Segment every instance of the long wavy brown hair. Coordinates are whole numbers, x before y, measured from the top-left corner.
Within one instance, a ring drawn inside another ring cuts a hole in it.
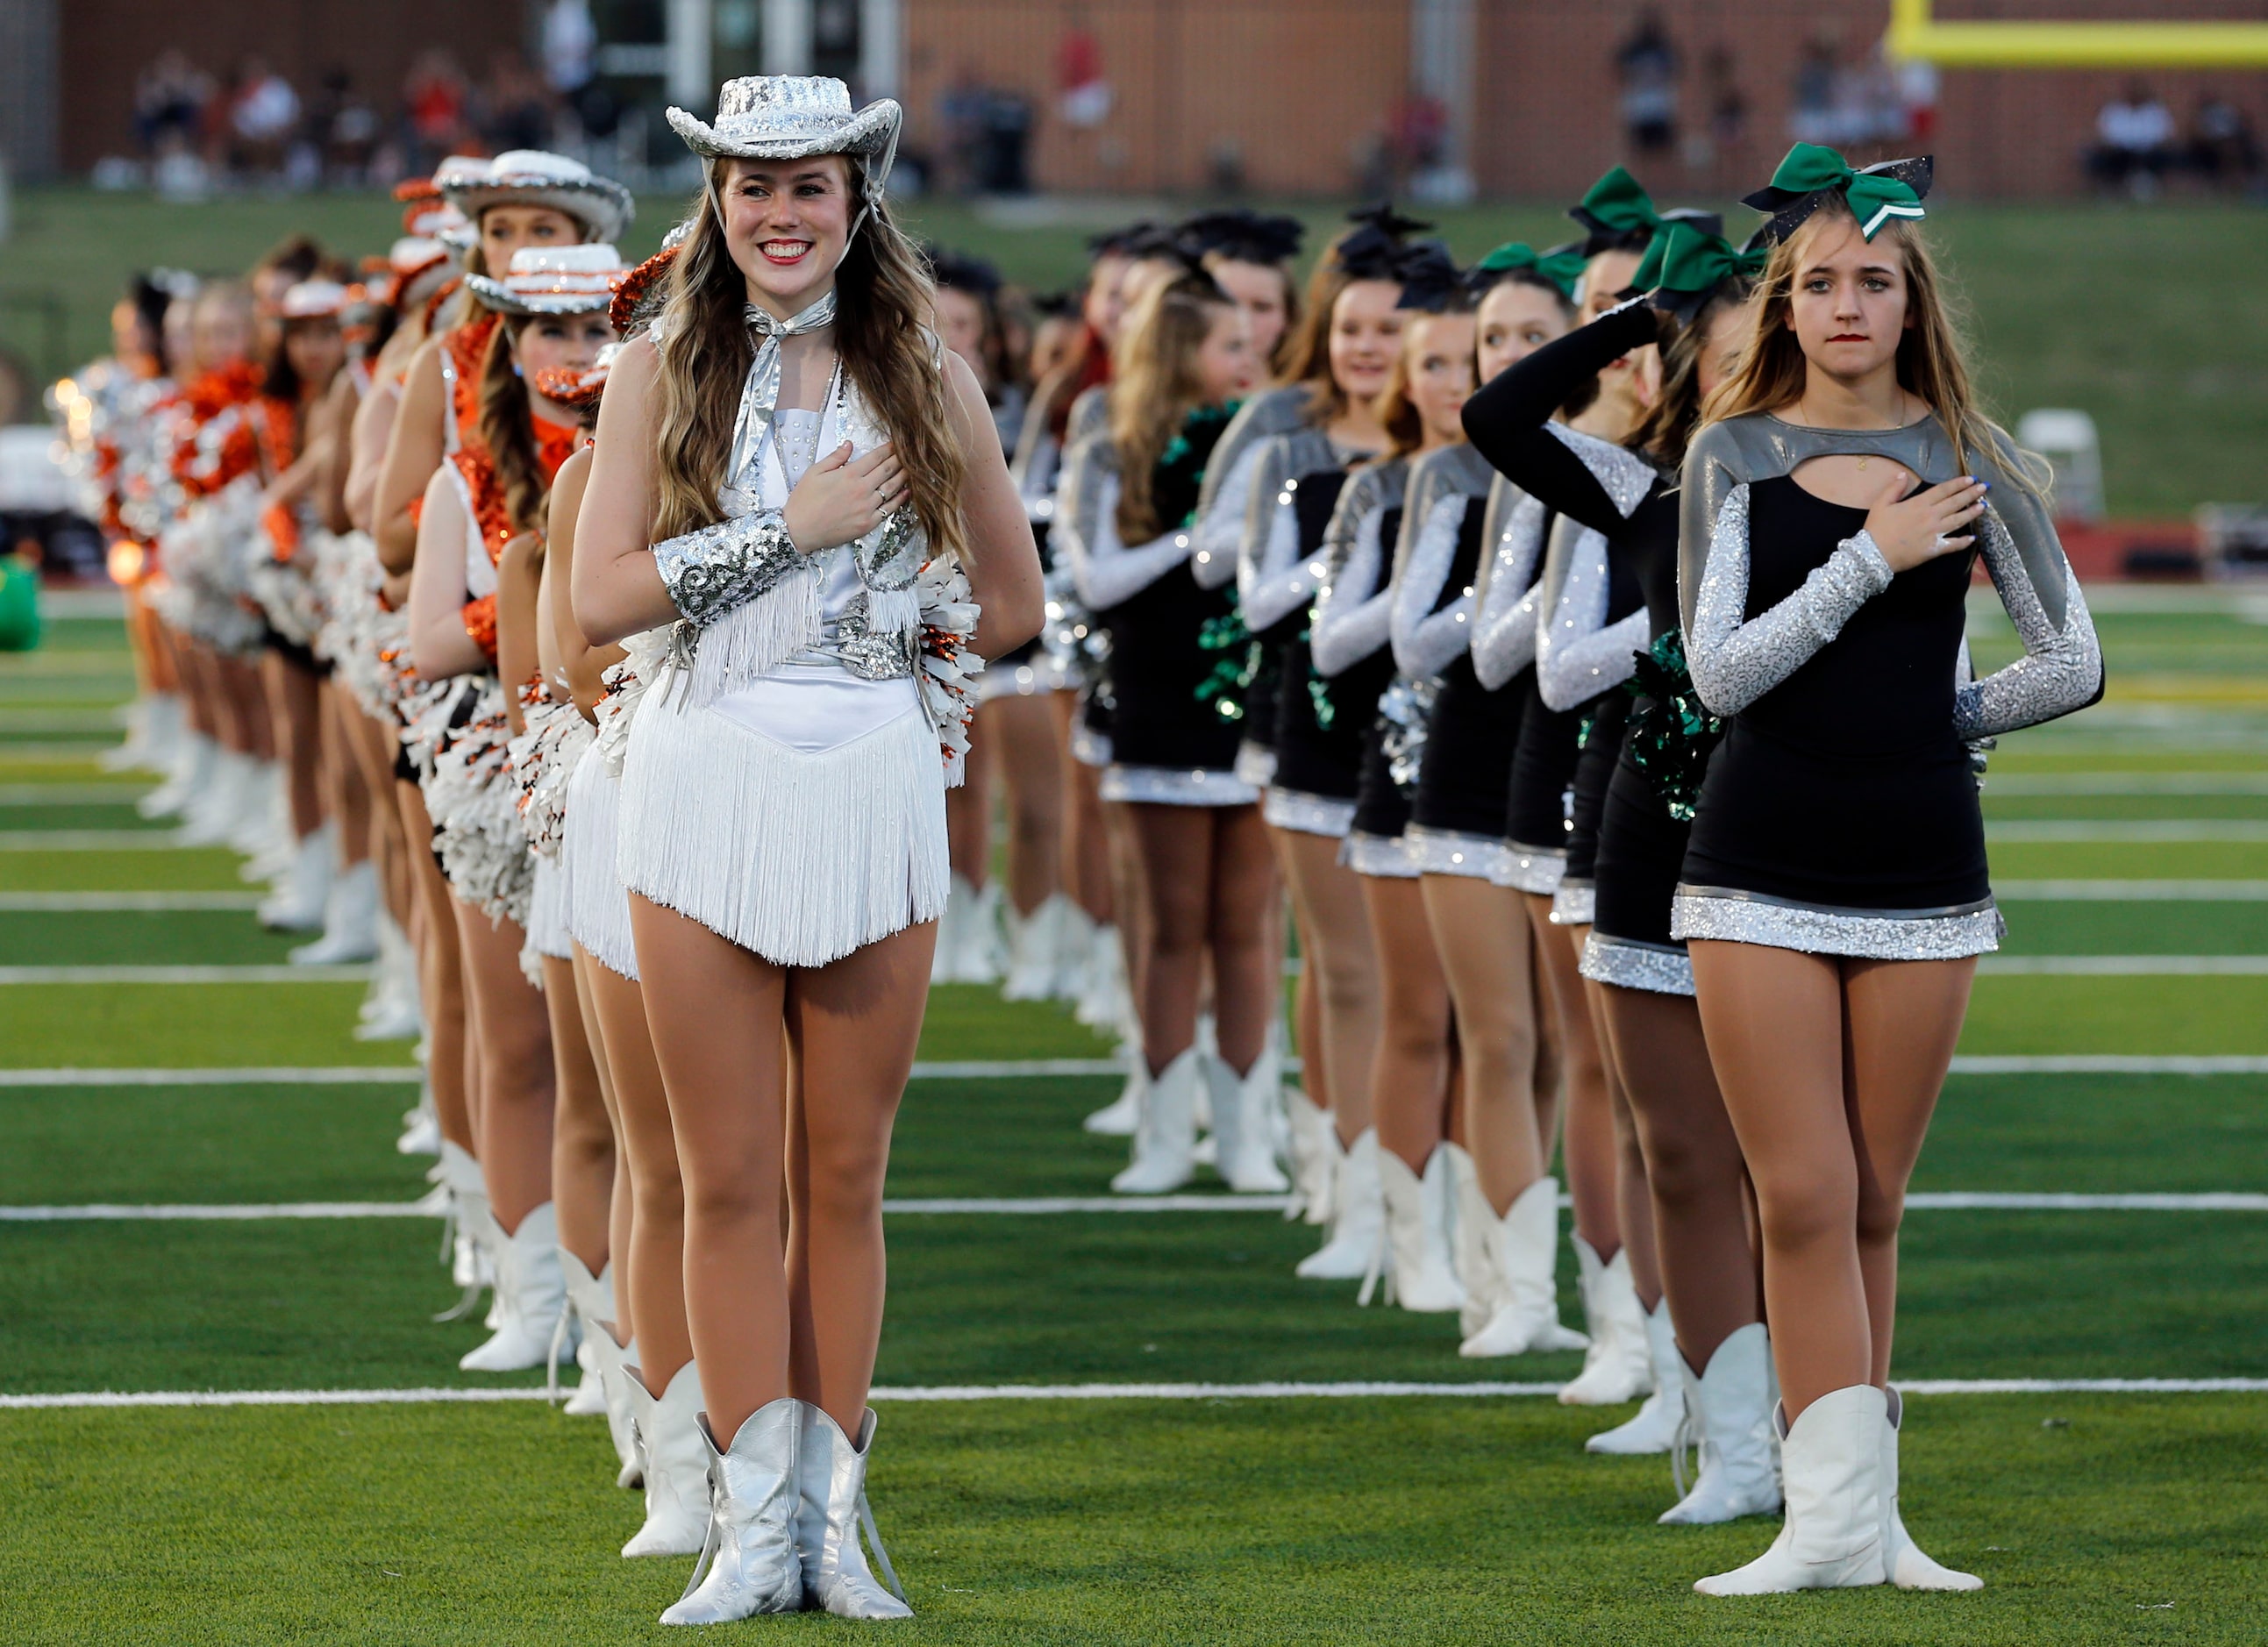
[[[483,358],[479,387],[479,435],[490,453],[504,491],[508,513],[514,533],[540,530],[546,519],[545,501],[549,489],[535,451],[530,400],[523,376],[517,368],[513,344],[534,317],[506,315],[492,335]]]
[[[1123,324],[1108,401],[1108,430],[1118,457],[1120,489],[1116,518],[1122,540],[1137,544],[1156,539],[1165,528],[1157,513],[1153,491],[1154,471],[1160,460],[1189,414],[1205,402],[1196,362],[1217,317],[1234,302],[1205,272],[1191,271],[1153,284]]]
[[[967,539],[960,500],[968,463],[947,401],[941,357],[926,327],[935,298],[924,261],[880,201],[853,237],[835,274],[837,305],[832,342],[842,369],[889,436],[906,477],[909,499],[934,553],[959,552]],[[719,519],[718,492],[754,343],[744,314],[747,279],[731,258],[718,207],[730,161],[712,162],[714,189],[704,189],[682,250],[671,267],[659,335],[660,419],[656,538],[676,536]],[[848,158],[849,193],[854,204],[863,201],[863,165]]]
[[[1919,226],[1908,220],[1891,220],[1874,237],[1896,246],[1906,283],[1908,322],[1895,355],[1897,382],[1929,407],[1955,444],[1956,457],[1968,468],[1976,452],[1996,455],[2015,446],[1982,408],[1966,363],[1961,317]],[[1701,408],[1702,424],[1757,412],[1777,412],[1799,401],[1804,390],[1808,365],[1789,318],[1793,281],[1825,225],[1856,226],[1847,203],[1838,199],[1822,204],[1794,233],[1775,246],[1759,282],[1740,365]],[[2046,467],[2042,460],[2021,452],[2009,480],[2036,496],[2043,491]]]

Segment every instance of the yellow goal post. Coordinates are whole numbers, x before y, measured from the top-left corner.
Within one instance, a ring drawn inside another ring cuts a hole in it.
[[[2067,69],[2268,68],[2268,21],[1939,21],[1933,17],[1932,0],[1890,0],[1889,54],[1896,59],[1926,62],[1944,68]]]

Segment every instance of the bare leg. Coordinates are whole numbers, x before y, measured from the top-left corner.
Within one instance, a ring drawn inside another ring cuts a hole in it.
[[[1099,803],[1103,840],[1108,849],[1108,908],[1115,911],[1130,996],[1138,1012],[1146,998],[1146,975],[1151,942],[1151,917],[1142,885],[1143,858],[1135,841],[1130,805],[1121,803]]]
[[[492,920],[480,909],[459,901],[456,909],[459,942],[463,954],[467,990],[475,1004],[476,1052],[480,1070],[479,1156],[492,1210],[506,1234],[513,1233],[527,1213],[552,1199],[551,1166],[555,1091],[549,1029],[542,994],[527,982],[518,963],[525,933],[516,923]]]
[[[616,1095],[631,1199],[630,1225],[617,1268],[618,1290],[626,1279],[632,1315],[618,1335],[626,1343],[635,1330],[639,1370],[650,1391],[659,1393],[694,1354],[687,1320],[686,1199],[672,1114],[640,985],[586,958],[585,966]],[[778,1056],[776,1044],[770,1055],[775,1065]],[[777,1205],[772,1226],[777,1238]]]
[[[668,1100],[684,1191],[684,1292],[691,1348],[701,1369],[704,1401],[715,1436],[727,1447],[749,1413],[789,1393],[790,1328],[783,1220],[786,1129],[783,1033],[788,973],[697,923],[632,893],[630,904],[648,1024]],[[644,1362],[649,1388],[665,1387],[659,1366]],[[641,1338],[655,1330],[650,1302]],[[633,1164],[640,1150],[633,1129]]]
[[[1029,915],[1059,888],[1064,830],[1064,783],[1051,698],[1062,694],[998,698],[977,710],[976,742],[989,744],[1005,787],[1007,818],[1007,874],[1009,900],[1019,915]]]
[[[302,839],[318,830],[323,820],[320,677],[271,650],[261,652],[257,667],[269,717],[269,742],[283,764],[293,835]]]
[[[606,1242],[604,1250],[614,1267],[615,1321],[618,1342],[631,1340],[633,1321],[628,1272],[633,1217],[632,1175],[622,1133],[620,1105],[603,1024],[599,1014],[593,971],[605,969],[578,945],[570,964],[576,988],[575,995],[585,1040],[593,1056],[599,1093],[608,1130],[611,1162],[606,1215]]]
[[[1537,1040],[1534,1019],[1529,935],[1516,893],[1473,878],[1428,874],[1418,884],[1437,960],[1453,1004],[1462,1077],[1465,1147],[1473,1158],[1481,1191],[1499,1217],[1545,1171],[1544,1143],[1537,1124],[1535,1077]]]
[[[887,1289],[882,1202],[894,1118],[913,1062],[924,1011],[935,926],[926,923],[873,943],[825,967],[792,972],[787,982],[787,1023],[794,1095],[787,1167],[791,1225],[786,1257],[792,1342],[790,1378],[794,1394],[821,1407],[854,1437],[865,1415]]]
[[[1079,695],[1071,691],[1049,694],[1049,707],[1055,715],[1063,784],[1061,880],[1072,897],[1098,925],[1114,922],[1109,851],[1099,793],[1099,772],[1070,755],[1070,739],[1080,710]]]
[[[613,1184],[615,1167],[614,1131],[601,1090],[605,1078],[596,1062],[579,1002],[575,966],[570,959],[543,958],[543,998],[550,1034],[556,1097],[549,1176],[560,1242],[595,1276],[607,1263]]]
[[[1635,1119],[1654,1210],[1657,1252],[1680,1344],[1692,1366],[1704,1369],[1725,1337],[1761,1318],[1745,1216],[1742,1155],[1717,1088],[1699,1015],[1688,997],[1605,985],[1602,993],[1616,1062]]]
[[[1414,879],[1360,877],[1381,979],[1381,1017],[1372,1079],[1373,1111],[1381,1143],[1416,1173],[1420,1174],[1445,1133],[1445,1107],[1451,1087],[1450,1052],[1451,1005],[1446,980],[1439,965],[1418,882]]]
[[[1204,961],[1211,923],[1214,873],[1211,808],[1133,804],[1123,808],[1137,864],[1139,902],[1122,907],[1140,908],[1144,956],[1136,994],[1144,1033],[1144,1053],[1152,1076],[1160,1074],[1195,1041]]]
[[[946,791],[949,867],[973,887],[982,890],[987,884],[990,873],[995,775],[998,766],[998,754],[989,739],[979,736],[970,739],[962,785]]]
[[[1293,1018],[1297,1052],[1301,1060],[1301,1086],[1311,1102],[1328,1112],[1331,1106],[1327,1068],[1319,1050],[1323,1041],[1323,1019],[1319,969],[1313,964],[1311,946],[1303,931],[1299,934],[1301,967],[1293,994]]]
[[[1256,805],[1201,809],[1209,814],[1211,885],[1207,938],[1218,1042],[1222,1058],[1240,1077],[1248,1072],[1265,1048],[1268,1030],[1278,1011],[1282,960],[1281,893],[1267,828]]]
[[[391,780],[406,840],[406,855],[416,917],[410,930],[418,957],[420,993],[427,1026],[428,1070],[438,1124],[445,1139],[477,1156],[477,1143],[473,1124],[467,1012],[460,951],[455,928],[455,907],[431,849],[432,827],[418,786],[407,781]]]
[[[1380,1012],[1377,950],[1373,945],[1361,878],[1337,861],[1338,839],[1291,831],[1276,832],[1300,919],[1307,976],[1316,980],[1323,1029],[1313,1043],[1301,1046],[1311,1070],[1321,1061],[1341,1147],[1348,1147],[1373,1123],[1371,1086],[1379,1037]]]
[[[322,770],[328,809],[339,824],[338,857],[341,864],[350,868],[379,855],[373,839],[374,823],[371,792],[354,740],[356,734],[349,718],[354,714],[342,691],[327,679],[320,687]]]
[[[232,656],[221,656],[216,658],[224,691],[224,714],[232,728],[232,747],[263,762],[276,759],[272,718],[257,660]]]

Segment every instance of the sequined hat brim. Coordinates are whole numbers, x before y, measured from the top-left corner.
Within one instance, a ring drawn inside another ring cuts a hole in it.
[[[682,109],[670,107],[666,114],[671,127],[694,152],[706,158],[793,159],[837,152],[871,158],[892,151],[902,119],[902,108],[895,99],[880,99],[828,131],[745,136],[728,136]]]
[[[482,274],[465,276],[465,286],[483,306],[500,313],[517,316],[564,315],[608,312],[613,301],[615,289],[612,285],[598,290],[525,294],[514,291],[504,283]]]
[[[629,190],[611,179],[593,178],[587,180],[561,179],[521,184],[475,182],[446,187],[444,197],[469,220],[469,224],[476,224],[482,210],[504,205],[534,206],[553,209],[584,224],[593,242],[615,242],[634,217],[636,204]]]

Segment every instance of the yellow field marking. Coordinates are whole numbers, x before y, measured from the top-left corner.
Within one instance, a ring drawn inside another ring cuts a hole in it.
[[[2154,67],[2235,68],[2268,66],[2268,24],[2236,21],[2016,22],[1983,21],[1938,22],[1933,16],[1932,0],[1891,0],[1891,20],[1887,40],[1892,56],[1949,68],[2088,68],[2124,70]]]

